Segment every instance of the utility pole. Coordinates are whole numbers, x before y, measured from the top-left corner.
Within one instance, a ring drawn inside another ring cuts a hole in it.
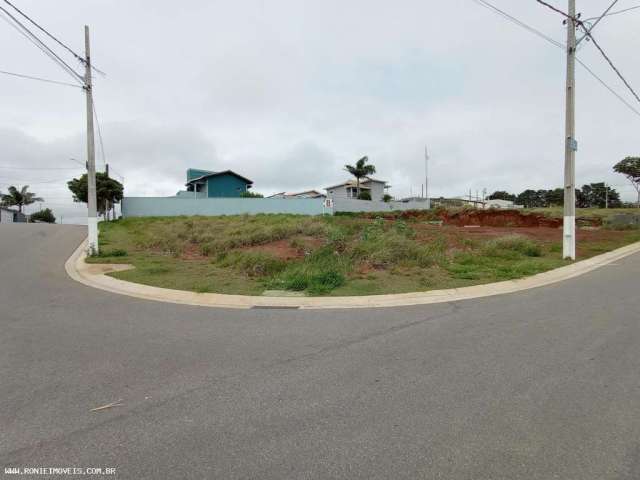
[[[605,182],[605,208],[608,209],[609,207],[608,208],[609,203],[608,198],[609,200],[608,189],[609,189],[607,184]]]
[[[426,204],[427,209],[431,209],[430,201],[428,185],[428,164],[429,158],[427,146],[425,146],[425,194],[426,200],[427,206]]]
[[[93,106],[91,68],[90,50],[89,27],[85,25],[84,31],[85,35],[85,83],[84,88],[86,96],[87,143],[87,164],[88,202],[88,252],[90,255],[99,253],[96,186],[94,129],[93,118]]]
[[[565,147],[565,178],[563,232],[563,258],[575,260],[576,254],[575,194],[575,154],[577,150],[577,142],[575,138],[575,73],[576,51],[576,0],[569,0],[569,5],[567,23],[567,65],[566,88],[566,124]]]

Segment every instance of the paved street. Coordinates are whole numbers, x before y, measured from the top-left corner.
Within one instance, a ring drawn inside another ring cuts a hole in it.
[[[335,478],[356,479],[640,479],[640,256],[636,255],[573,280],[516,294],[449,304],[393,309],[335,311],[261,310],[221,310],[144,301],[89,288],[67,278],[63,264],[85,236],[85,227],[34,225],[0,225],[0,467],[116,467],[118,478],[321,479]],[[121,406],[90,413],[91,409],[122,399]]]

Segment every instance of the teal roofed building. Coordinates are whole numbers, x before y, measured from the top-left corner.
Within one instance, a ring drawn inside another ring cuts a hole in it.
[[[230,170],[218,172],[198,169],[188,169],[187,174],[186,191],[178,192],[177,197],[195,198],[239,197],[250,189],[254,185],[252,181]]]

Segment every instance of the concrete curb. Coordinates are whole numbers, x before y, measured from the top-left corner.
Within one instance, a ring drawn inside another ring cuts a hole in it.
[[[399,294],[345,297],[264,297],[190,292],[149,286],[116,279],[105,274],[130,269],[131,265],[95,264],[85,264],[86,253],[85,240],[65,263],[65,269],[71,278],[85,285],[114,293],[126,295],[142,299],[189,305],[225,308],[280,308],[325,309],[372,308],[422,305],[457,301],[511,293],[548,285],[576,277],[636,253],[640,253],[640,242],[635,243],[607,253],[560,268],[521,279],[454,289]]]

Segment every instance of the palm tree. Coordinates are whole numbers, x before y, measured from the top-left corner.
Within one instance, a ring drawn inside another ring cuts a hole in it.
[[[22,213],[23,206],[44,201],[43,198],[34,196],[37,194],[28,191],[29,186],[25,185],[19,190],[14,186],[10,186],[8,189],[9,194],[3,194],[1,197],[2,204],[8,206],[17,206],[20,213]]]
[[[374,165],[368,164],[367,163],[369,159],[366,155],[356,162],[355,166],[349,165],[345,165],[345,170],[356,178],[357,186],[357,194],[359,198],[360,192],[360,179],[367,176],[375,174],[376,170]]]

